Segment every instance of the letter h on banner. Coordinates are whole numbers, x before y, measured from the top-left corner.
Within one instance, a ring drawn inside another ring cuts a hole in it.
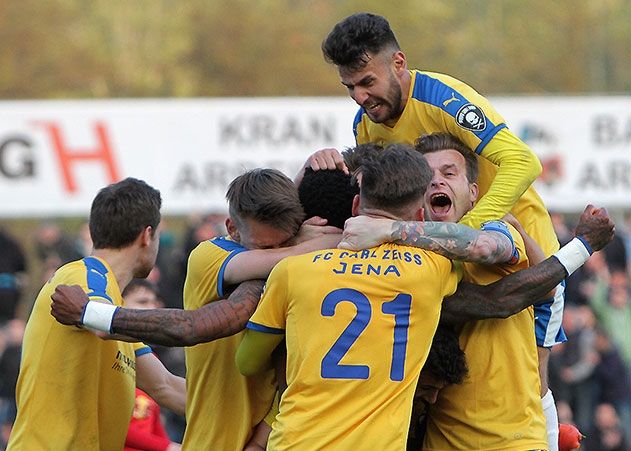
[[[59,126],[53,122],[40,123],[46,130],[49,133],[53,148],[55,149],[62,174],[65,187],[68,192],[76,192],[77,188],[75,180],[71,171],[71,164],[77,161],[88,161],[92,160],[97,161],[104,165],[109,179],[109,183],[114,183],[120,179],[116,165],[114,155],[111,148],[105,126],[100,122],[94,123],[94,128],[98,142],[94,150],[76,149],[70,149],[63,140],[61,130]]]

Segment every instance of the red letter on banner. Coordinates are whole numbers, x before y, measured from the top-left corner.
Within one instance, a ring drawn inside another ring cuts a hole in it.
[[[111,147],[108,138],[104,124],[96,122],[94,126],[98,143],[94,150],[87,149],[70,149],[63,141],[60,127],[54,123],[42,123],[50,135],[53,147],[56,151],[64,182],[67,191],[72,192],[77,191],[76,183],[71,171],[71,164],[77,161],[88,161],[93,160],[98,161],[105,166],[109,179],[109,183],[114,183],[120,179]]]

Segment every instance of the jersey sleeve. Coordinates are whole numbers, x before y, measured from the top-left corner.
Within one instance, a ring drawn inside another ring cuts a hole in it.
[[[481,156],[498,166],[498,170],[488,191],[466,215],[462,218],[460,222],[475,228],[479,227],[484,221],[500,218],[510,211],[518,200],[540,174],[543,169],[537,157],[527,145],[507,129],[501,129],[480,152]]]
[[[280,334],[284,334],[288,307],[288,287],[287,258],[278,263],[271,272],[266,284],[263,294],[258,306],[247,325],[246,328],[262,332]]]
[[[498,167],[496,175],[488,191],[478,202],[475,207],[462,218],[460,222],[478,229],[484,221],[498,219],[511,210],[517,201],[539,175],[542,169],[539,160],[532,150],[508,129],[503,118],[486,98],[465,83],[447,75],[421,72],[417,74],[415,88],[420,94],[412,94],[419,97],[436,108],[428,119],[432,123],[429,129],[447,132],[459,138],[478,154]]]
[[[489,221],[482,225],[481,230],[501,233],[508,237],[511,243],[512,251],[509,261],[505,262],[505,265],[513,266],[527,262],[527,256],[523,239],[517,230],[512,226],[503,221],[497,220]]]
[[[218,299],[224,296],[227,287],[224,286],[223,274],[228,262],[236,255],[248,249],[231,240],[219,237],[202,243],[191,252],[188,263],[184,292],[184,308],[189,309],[196,309],[208,303],[210,299]]]

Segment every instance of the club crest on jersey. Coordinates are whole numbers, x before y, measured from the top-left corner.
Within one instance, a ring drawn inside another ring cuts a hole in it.
[[[468,103],[460,108],[456,114],[455,118],[458,125],[464,128],[475,132],[484,130],[487,124],[485,115],[480,108],[470,103]]]

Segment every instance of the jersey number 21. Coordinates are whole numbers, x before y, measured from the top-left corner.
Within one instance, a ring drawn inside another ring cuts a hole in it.
[[[368,325],[372,316],[372,309],[370,301],[364,294],[354,289],[345,288],[332,291],[323,300],[321,310],[323,316],[334,316],[337,304],[344,302],[351,302],[356,308],[358,312],[324,357],[321,363],[321,377],[332,379],[367,379],[371,373],[368,365],[348,365],[339,363]],[[390,377],[392,381],[403,381],[411,302],[411,295],[399,293],[393,300],[382,304],[382,313],[394,316],[393,344]]]

